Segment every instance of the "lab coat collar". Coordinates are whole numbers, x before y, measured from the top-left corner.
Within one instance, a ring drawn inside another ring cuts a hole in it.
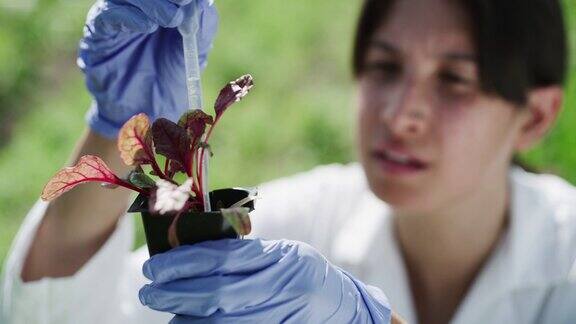
[[[558,259],[550,252],[555,250],[556,243],[554,213],[557,209],[547,197],[542,176],[529,173],[518,167],[511,167],[509,174],[510,194],[510,217],[508,230],[501,238],[497,246],[479,274],[453,318],[452,323],[460,324],[493,322],[494,317],[500,322],[513,323],[534,323],[538,317],[546,297],[544,288],[559,271],[552,261]]]
[[[501,312],[497,317],[509,319],[509,323],[519,323],[518,315],[533,318],[531,314],[520,314],[516,311],[519,307],[525,311],[528,307],[517,303],[532,303],[534,312],[538,312],[538,306],[543,297],[536,292],[532,298],[526,298],[526,293],[520,298],[515,298],[519,291],[529,291],[526,287],[537,286],[550,278],[550,268],[548,262],[543,262],[541,258],[546,256],[554,242],[554,237],[548,234],[555,225],[549,211],[553,208],[536,187],[527,185],[525,178],[534,177],[518,167],[511,167],[509,174],[511,196],[510,225],[508,230],[501,238],[495,250],[489,258],[459,307],[451,323],[456,324],[480,323],[491,312]],[[417,323],[416,316],[406,270],[394,235],[390,208],[371,193],[367,187],[367,193],[355,217],[347,220],[338,232],[332,251],[334,260],[369,284],[377,286],[387,294],[393,308],[410,323]]]

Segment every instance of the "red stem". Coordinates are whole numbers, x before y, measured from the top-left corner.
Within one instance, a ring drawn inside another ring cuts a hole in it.
[[[189,177],[193,177],[193,162],[190,157],[189,154],[186,154],[184,162],[184,167],[185,171],[188,176]]]
[[[203,165],[205,149],[204,145],[201,149],[199,156],[199,159],[197,167],[197,173],[199,173],[199,175],[198,179],[200,187],[200,192],[202,193],[203,192],[202,188],[203,178]],[[204,141],[205,144],[207,145],[210,137],[214,128],[219,120],[221,115],[215,119],[208,132]],[[199,168],[199,172],[198,171]]]
[[[198,175],[199,191],[199,198],[202,202],[203,208],[204,206],[203,188],[202,181],[202,169],[200,166],[200,171]],[[201,165],[202,161],[201,159],[198,164],[199,165]],[[199,153],[198,155],[200,155]]]
[[[137,187],[127,182],[122,179],[115,176],[115,181],[111,181],[107,180],[103,182],[105,182],[118,185],[138,192],[144,195],[149,196],[149,192],[148,191]]]
[[[140,142],[140,144],[143,148],[151,163],[151,165],[155,173],[161,178],[175,184],[177,182],[175,182],[164,174],[158,165],[157,161],[156,161],[154,153],[150,151],[150,147],[143,143],[142,140],[138,137],[135,138]]]
[[[196,199],[198,199],[198,197],[201,197],[201,193],[198,182],[197,177],[193,172],[192,175],[192,190],[196,195]],[[194,163],[193,165],[194,158],[192,157],[189,159],[193,162],[190,165],[190,170],[194,170]]]
[[[204,202],[203,195],[202,184],[199,179],[200,179],[198,174],[196,174],[196,180],[197,184],[196,191],[196,197],[202,207],[202,210],[204,210]]]
[[[160,178],[173,182],[172,179],[168,178],[162,171],[158,165],[154,157],[152,157],[151,161],[151,165],[154,171]]]
[[[198,194],[199,188],[198,189],[197,179],[194,173],[194,154],[195,150],[194,149],[196,146],[196,142],[195,140],[192,144],[192,148],[191,152],[187,157],[188,161],[186,161],[187,163],[187,167],[189,171],[188,175],[192,178],[193,182],[192,185],[193,191],[197,194]]]

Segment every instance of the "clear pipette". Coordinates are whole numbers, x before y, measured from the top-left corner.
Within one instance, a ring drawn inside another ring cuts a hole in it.
[[[203,109],[202,92],[200,73],[200,68],[198,56],[197,35],[199,28],[200,17],[199,10],[197,6],[197,1],[192,1],[185,9],[191,14],[189,19],[185,20],[178,29],[182,37],[184,54],[186,78],[188,93],[188,101],[190,109]],[[208,189],[208,170],[209,154],[204,154],[203,163],[201,184],[205,212],[211,211]]]

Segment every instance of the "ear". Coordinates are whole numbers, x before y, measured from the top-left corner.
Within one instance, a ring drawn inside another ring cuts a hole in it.
[[[520,134],[519,132],[516,145],[516,151],[524,151],[530,149],[540,141],[553,127],[558,117],[561,110],[563,98],[563,89],[559,86],[549,86],[534,89],[529,92],[527,105],[522,113]]]

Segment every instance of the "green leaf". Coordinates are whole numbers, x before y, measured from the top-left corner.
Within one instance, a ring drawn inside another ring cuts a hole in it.
[[[151,188],[155,187],[155,181],[140,170],[132,170],[128,176],[128,181],[132,184],[138,187],[143,188]]]

